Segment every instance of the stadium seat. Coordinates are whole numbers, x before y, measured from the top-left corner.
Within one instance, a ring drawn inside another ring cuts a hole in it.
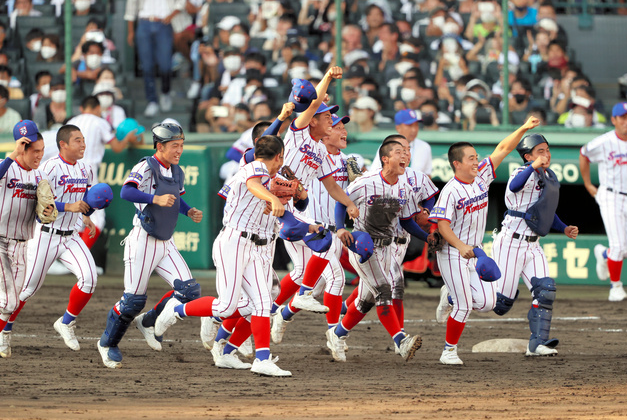
[[[23,99],[15,100],[10,100],[6,103],[8,107],[13,109],[19,113],[22,119],[32,119],[31,112],[30,100],[27,96]]]

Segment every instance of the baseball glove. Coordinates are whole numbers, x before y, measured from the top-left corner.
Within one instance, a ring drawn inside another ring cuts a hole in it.
[[[50,184],[48,180],[41,180],[38,184],[36,192],[37,196],[36,213],[38,217],[42,224],[50,223],[56,220],[58,213],[58,211],[55,204],[54,197]],[[54,208],[53,212],[48,216],[44,215],[44,210],[51,204]]]
[[[349,183],[352,182],[359,177],[363,175],[363,174],[359,166],[355,157],[349,157],[346,162],[347,166],[348,177]]]
[[[270,191],[273,194],[280,200],[282,204],[286,204],[288,202],[293,198],[299,196],[298,189],[299,185],[303,189],[298,180],[287,180],[283,178],[279,177],[275,177],[271,182]]]
[[[294,201],[298,201],[304,188],[303,187],[299,180],[289,166],[286,165],[281,168],[280,173],[284,178],[295,183],[296,187],[296,191],[293,195]]]
[[[429,250],[434,252],[442,250],[443,247],[446,243],[445,239],[442,236],[438,230],[437,229],[429,235],[427,239],[427,241],[429,246]]]

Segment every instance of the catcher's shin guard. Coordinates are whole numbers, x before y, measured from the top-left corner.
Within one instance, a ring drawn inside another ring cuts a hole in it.
[[[133,320],[141,311],[145,305],[147,299],[147,295],[137,295],[125,293],[120,302],[119,308],[120,314],[116,313],[115,308],[111,309],[107,317],[107,324],[104,332],[100,340],[101,347],[116,347],[124,336],[129,326]]]
[[[497,292],[496,304],[493,310],[497,315],[502,316],[506,314],[511,309],[519,294],[518,289],[514,298],[509,298],[500,293]]]
[[[557,339],[549,340],[550,327],[552,316],[552,308],[556,295],[556,288],[555,281],[549,277],[541,278],[533,277],[531,280],[533,299],[538,301],[537,307],[532,304],[528,313],[529,326],[531,333],[529,344],[529,349],[532,353],[537,349],[538,345],[545,345],[548,347],[555,347],[558,343]]]

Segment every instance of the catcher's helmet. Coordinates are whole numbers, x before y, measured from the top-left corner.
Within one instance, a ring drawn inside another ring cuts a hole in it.
[[[548,146],[548,142],[545,137],[541,134],[531,134],[524,137],[519,143],[516,148],[521,157],[525,161],[524,155],[532,152],[533,148],[545,142]]]
[[[179,125],[172,123],[162,123],[158,124],[152,128],[153,140],[153,145],[156,150],[156,143],[165,143],[171,141],[180,140],[184,140],[185,138],[183,130]]]

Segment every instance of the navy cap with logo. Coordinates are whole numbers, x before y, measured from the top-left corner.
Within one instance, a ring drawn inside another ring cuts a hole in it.
[[[615,105],[612,110],[612,117],[621,117],[627,114],[627,102],[623,102]]]
[[[340,117],[335,114],[333,114],[331,115],[332,119],[332,125],[333,127],[337,125],[340,121],[341,122],[344,124],[348,124],[346,123],[350,122],[350,118],[351,117],[347,116]]]
[[[38,141],[37,135],[39,132],[37,126],[33,121],[29,120],[22,120],[15,125],[13,131],[13,136],[15,141],[23,137],[28,138],[32,142]]]
[[[295,104],[295,112],[304,112],[310,105],[313,101],[317,99],[317,93],[313,85],[308,80],[304,79],[292,79],[292,83],[293,87],[290,93],[289,101]]]
[[[298,241],[304,238],[309,232],[309,225],[296,219],[291,212],[285,211],[283,216],[279,217],[278,219],[281,224],[281,227],[279,233],[280,238],[291,242]]]
[[[409,125],[419,121],[421,121],[421,116],[416,111],[409,109],[399,110],[395,115],[395,125]]]
[[[361,256],[360,261],[361,264],[365,263],[372,255],[374,250],[373,242],[371,236],[366,232],[358,231],[354,231],[350,234],[352,234],[354,240],[352,244],[348,247],[351,251],[356,253]]]
[[[477,262],[475,268],[478,274],[480,279],[487,282],[492,282],[497,280],[501,277],[501,273],[499,268],[495,261],[486,255],[484,250],[480,248],[474,248],[473,252],[477,258]]]

